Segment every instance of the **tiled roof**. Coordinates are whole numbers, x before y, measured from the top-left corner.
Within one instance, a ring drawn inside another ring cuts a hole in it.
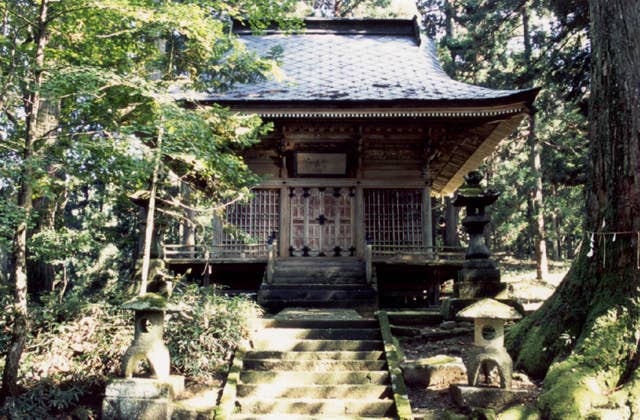
[[[417,36],[411,20],[395,20],[385,29],[385,21],[359,20],[351,28],[348,21],[340,20],[337,29],[330,20],[306,20],[306,32],[294,34],[284,34],[274,30],[259,36],[240,32],[240,38],[248,48],[263,56],[277,49],[281,49],[279,64],[282,75],[280,79],[273,78],[254,84],[239,85],[226,92],[201,96],[200,99],[231,103],[236,102],[244,103],[329,101],[334,102],[386,101],[468,102],[504,99],[527,91],[492,90],[455,81],[446,75],[438,62],[433,41],[425,36]]]

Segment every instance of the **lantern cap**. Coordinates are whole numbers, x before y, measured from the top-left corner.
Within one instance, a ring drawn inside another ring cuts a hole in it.
[[[141,296],[137,296],[130,300],[124,303],[121,307],[123,309],[138,311],[151,311],[174,312],[179,312],[184,309],[179,305],[169,303],[166,297],[156,293],[147,293]]]
[[[510,320],[521,319],[522,315],[512,307],[491,298],[485,298],[463,309],[457,313],[457,317],[476,319],[495,319]]]

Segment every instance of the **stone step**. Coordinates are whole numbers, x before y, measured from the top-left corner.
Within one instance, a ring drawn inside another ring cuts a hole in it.
[[[351,257],[295,257],[293,258],[280,258],[276,260],[276,265],[281,266],[286,266],[307,265],[311,264],[334,265],[354,265],[358,264],[362,265],[364,262],[360,259]]]
[[[336,282],[327,280],[320,283],[318,280],[310,281],[306,278],[302,277],[293,279],[282,279],[274,277],[273,281],[268,288],[274,288],[276,287],[284,290],[288,289],[296,291],[299,291],[301,287],[308,289],[320,289],[343,290],[362,289],[367,287],[365,279],[349,279],[342,282]]]
[[[250,351],[245,354],[245,359],[268,359],[291,360],[372,360],[376,361],[385,359],[384,351]]]
[[[377,320],[367,319],[317,319],[313,320],[297,319],[275,319],[264,319],[262,322],[263,328],[359,328],[379,328],[379,324]]]
[[[257,385],[249,384],[240,384],[237,388],[237,397],[268,398],[307,398],[330,399],[335,398],[342,399],[346,398],[353,399],[384,399],[393,397],[391,389],[385,385],[317,385],[299,386],[295,385],[287,386],[279,386],[272,384],[261,384]]]
[[[310,399],[306,398],[296,399],[289,399],[285,398],[275,399],[263,399],[241,398],[237,401],[240,413],[270,414],[281,413],[291,414],[318,415],[344,415],[369,416],[386,416],[394,414],[394,405],[393,400],[342,399]]]
[[[288,351],[368,351],[379,350],[383,348],[382,340],[320,340],[322,339],[311,340],[289,339],[275,340],[268,338],[266,339],[255,339],[253,342],[255,350]]]
[[[346,282],[354,279],[361,280],[365,279],[365,274],[363,270],[336,269],[335,272],[322,270],[313,269],[312,272],[310,269],[288,270],[280,270],[276,269],[273,274],[274,280],[285,281],[295,281],[303,279],[307,282]]]
[[[313,273],[340,273],[345,271],[354,272],[362,271],[364,268],[364,263],[352,264],[333,264],[322,261],[316,264],[307,262],[308,263],[302,264],[288,265],[276,263],[274,267],[275,271],[301,271]]]
[[[313,415],[291,414],[277,413],[279,414],[234,414],[231,418],[235,420],[374,420],[393,420],[393,417],[369,417],[357,416],[335,415],[326,415],[326,414],[318,416]]]
[[[278,384],[295,384],[296,386],[309,385],[333,385],[344,384],[367,385],[384,385],[388,383],[389,379],[389,375],[387,371],[349,371],[315,372],[281,371],[266,371],[244,370],[240,372],[240,381],[244,384],[270,384],[274,386],[278,386]]]
[[[322,269],[315,267],[309,267],[291,268],[285,269],[276,267],[274,270],[274,276],[281,277],[303,276],[310,279],[317,278],[346,278],[355,276],[362,277],[364,273],[364,270],[360,268],[340,267],[326,269]]]
[[[261,287],[258,293],[258,303],[269,308],[276,307],[282,308],[294,306],[301,307],[343,307],[352,308],[362,305],[374,306],[378,295],[374,289],[364,285],[348,289],[341,285],[331,286],[322,285],[319,287],[315,287],[308,285],[302,285],[290,287],[284,287],[274,284]]]
[[[274,266],[274,274],[278,274],[286,276],[289,275],[299,275],[308,276],[309,278],[318,277],[334,277],[360,275],[364,274],[364,266],[338,266],[330,267],[306,265],[305,266],[293,267],[282,267]]]
[[[316,288],[324,286],[325,287],[329,286],[336,287],[353,288],[357,286],[362,287],[367,284],[364,276],[353,276],[337,278],[312,278],[297,274],[294,276],[281,276],[275,275],[273,276],[272,285],[278,285],[284,287],[288,286],[291,287],[297,286],[310,287],[314,287]]]
[[[440,312],[439,307],[435,309],[419,310],[403,310],[387,311],[390,323],[398,326],[435,325],[439,324],[444,320]]]
[[[383,360],[291,360],[269,359],[249,359],[245,358],[243,366],[245,369],[266,371],[273,370],[284,370],[314,372],[323,372],[335,370],[349,371],[372,370],[383,370],[387,368],[387,363]]]
[[[270,339],[277,340],[300,339],[346,340],[381,340],[381,335],[379,329],[361,328],[344,328],[330,329],[308,328],[268,328],[259,332],[254,339],[261,340]]]

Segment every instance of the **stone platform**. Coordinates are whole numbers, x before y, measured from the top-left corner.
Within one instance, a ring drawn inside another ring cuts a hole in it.
[[[152,420],[161,419],[170,419],[172,414],[172,402],[178,395],[184,391],[184,377],[173,375],[165,379],[141,378],[117,379],[111,381],[106,387],[102,410],[102,419]]]
[[[475,408],[479,407],[499,410],[515,402],[522,402],[528,394],[525,390],[504,389],[495,387],[476,387],[472,386],[455,384],[450,386],[450,397],[459,407]]]

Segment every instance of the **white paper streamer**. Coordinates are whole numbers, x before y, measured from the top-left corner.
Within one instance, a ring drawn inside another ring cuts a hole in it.
[[[594,247],[595,243],[594,238],[595,234],[593,233],[592,232],[590,239],[590,248],[587,254],[587,257],[591,258],[594,254]]]

